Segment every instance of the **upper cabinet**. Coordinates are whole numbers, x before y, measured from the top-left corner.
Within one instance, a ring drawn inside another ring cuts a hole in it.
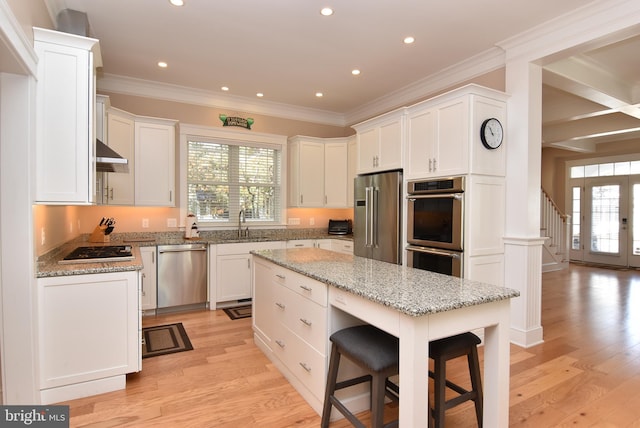
[[[46,204],[92,204],[95,200],[95,131],[94,127],[95,115],[95,67],[101,65],[98,40],[90,38],[38,28],[34,28],[34,46],[38,59],[36,94],[36,202]]]
[[[480,133],[483,122],[490,118],[497,118],[506,130],[506,94],[475,85],[469,85],[407,108],[407,148],[405,166],[405,175],[408,179],[468,174],[478,174],[498,176],[505,176],[505,153],[504,144],[495,149],[488,149],[481,142]]]
[[[389,170],[402,168],[404,132],[404,125],[405,107],[374,118],[353,126],[357,133],[358,162],[357,167],[357,171],[359,174]]]
[[[302,207],[345,208],[349,206],[349,186],[353,186],[353,177],[349,183],[349,142],[353,140],[353,137],[337,138],[321,138],[296,136],[289,139],[288,153],[289,195],[289,206]]]
[[[175,171],[176,167],[175,146],[176,121],[172,120],[152,118],[136,117],[135,128],[135,206],[175,206],[176,197],[175,192]]]

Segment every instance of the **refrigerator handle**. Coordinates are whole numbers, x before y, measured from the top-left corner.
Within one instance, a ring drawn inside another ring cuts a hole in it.
[[[378,211],[379,207],[378,204],[379,188],[373,186],[372,191],[372,200],[373,198],[372,205],[371,214],[372,218],[371,223],[372,224],[371,231],[371,243],[374,248],[378,248]]]
[[[365,247],[371,247],[372,218],[371,214],[372,200],[372,187],[365,187]]]

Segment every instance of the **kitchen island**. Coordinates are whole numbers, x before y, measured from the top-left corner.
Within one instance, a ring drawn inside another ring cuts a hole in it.
[[[371,324],[400,338],[400,362],[399,375],[401,386],[399,415],[401,427],[428,426],[428,341],[476,329],[484,329],[484,427],[508,427],[509,389],[509,331],[510,299],[520,294],[515,290],[334,252],[310,249],[270,250],[252,252],[254,259],[254,327],[256,343],[276,365],[316,411],[321,408],[330,344],[328,338],[331,333],[347,326],[354,321]],[[300,311],[301,328],[284,314],[278,325],[278,313],[296,309]],[[290,355],[286,349],[302,353],[301,357]]]

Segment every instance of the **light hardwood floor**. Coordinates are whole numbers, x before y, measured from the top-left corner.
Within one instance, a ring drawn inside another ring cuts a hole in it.
[[[545,343],[526,349],[511,345],[510,427],[640,427],[640,270],[615,270],[573,265],[568,270],[543,274],[542,315]],[[142,372],[129,376],[125,390],[62,403],[70,406],[71,427],[319,427],[320,418],[305,402],[253,344],[250,319],[230,321],[223,311],[205,311],[143,318],[145,326],[182,321],[195,349],[191,351],[145,359]],[[471,402],[447,412],[447,427],[474,427],[475,423]],[[454,380],[464,384],[467,376],[461,360],[452,364]],[[387,420],[397,415],[397,408],[391,406],[387,411]],[[343,420],[330,425],[339,428],[351,426]]]

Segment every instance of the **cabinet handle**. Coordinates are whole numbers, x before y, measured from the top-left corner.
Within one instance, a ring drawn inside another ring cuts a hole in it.
[[[301,193],[300,198],[300,202],[302,205],[303,201],[303,196]]]
[[[305,371],[310,372],[311,372],[311,367],[309,367],[306,363],[302,362],[299,363],[299,364]]]
[[[312,288],[307,286],[301,285],[299,287],[304,290],[308,292],[311,292],[312,290]]]
[[[249,269],[251,268],[250,263],[250,259],[247,259],[247,268]]]
[[[437,161],[434,157],[433,162],[433,171],[436,172],[437,170],[437,165],[436,163]]]
[[[172,202],[172,192],[170,189],[169,194],[169,201]]]
[[[300,318],[300,321],[304,324],[310,327],[312,326],[312,322],[303,318]]]
[[[304,244],[294,244],[294,247],[304,247]]]
[[[146,276],[143,272],[141,275],[141,295],[144,296],[146,295],[144,288],[144,279]]]
[[[114,198],[114,188],[112,187],[110,191],[110,199],[113,200]]]
[[[286,278],[285,276],[280,274],[276,274],[276,278],[277,277],[283,280]]]
[[[433,159],[429,158],[429,172],[433,172],[432,165],[432,160]]]
[[[274,304],[280,308],[280,309],[284,310],[286,307],[285,305],[279,302],[277,302]]]
[[[152,259],[152,264],[155,264],[155,251],[151,253]]]
[[[285,348],[285,344],[281,340],[277,340],[275,341],[277,345],[284,349]]]
[[[325,195],[324,200],[325,205],[326,205],[328,200],[327,195]]]

